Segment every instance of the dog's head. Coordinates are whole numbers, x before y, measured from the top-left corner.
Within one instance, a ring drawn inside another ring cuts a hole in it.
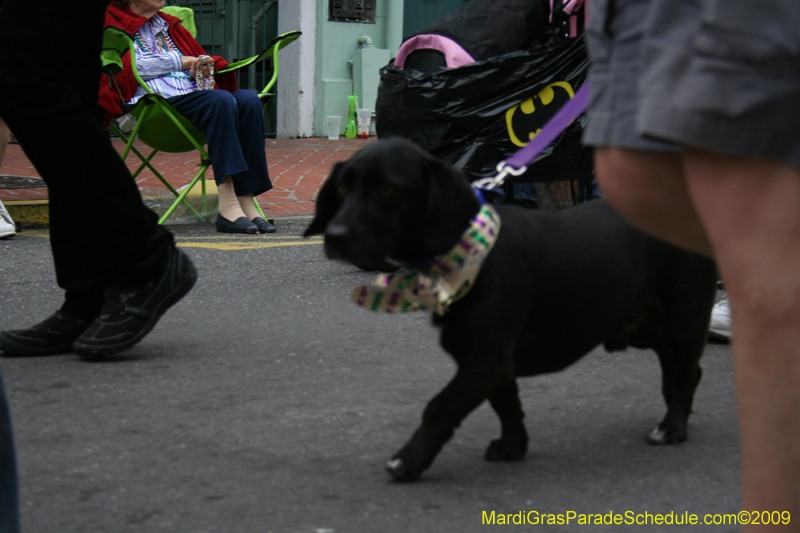
[[[398,138],[368,145],[347,161],[336,164],[330,176],[320,191],[316,206],[316,216],[303,235],[324,234],[326,255],[330,258],[342,260],[358,265],[386,263],[407,265],[418,263],[445,252],[453,247],[479,208],[479,204],[466,179],[462,174],[410,142]]]

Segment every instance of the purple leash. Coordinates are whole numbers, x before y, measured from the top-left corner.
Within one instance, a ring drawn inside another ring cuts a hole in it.
[[[502,185],[508,175],[519,176],[527,171],[527,165],[534,161],[539,154],[548,146],[587,108],[588,103],[589,83],[587,82],[577,91],[572,99],[564,105],[530,142],[507,159],[498,163],[497,168],[498,174],[494,177],[480,179],[473,182],[472,186],[477,189],[492,190]]]

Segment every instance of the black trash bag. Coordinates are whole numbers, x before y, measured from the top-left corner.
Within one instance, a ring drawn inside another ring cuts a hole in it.
[[[472,180],[495,175],[497,164],[524,146],[586,81],[589,60],[583,38],[560,39],[544,36],[531,50],[511,52],[455,68],[438,67],[426,72],[413,68],[400,68],[391,63],[382,69],[376,105],[376,128],[379,138],[398,136],[409,139],[461,170]],[[525,175],[513,180],[544,182],[566,180],[592,180],[593,158],[591,149],[584,147],[580,139],[587,118],[581,114],[536,160]]]

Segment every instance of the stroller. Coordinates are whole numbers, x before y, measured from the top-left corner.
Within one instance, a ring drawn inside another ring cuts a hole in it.
[[[583,37],[583,0],[473,0],[405,40],[393,61],[382,69],[376,105],[376,130],[379,137],[400,136],[411,140],[460,170],[472,181],[495,174],[497,164],[527,144],[586,80],[589,62]],[[507,200],[528,203],[535,196],[539,207],[562,207],[593,197],[593,151],[580,143],[586,117],[581,115],[530,165],[528,171],[506,186]]]

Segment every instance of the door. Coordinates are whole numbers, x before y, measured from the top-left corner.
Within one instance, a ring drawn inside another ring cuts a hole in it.
[[[405,0],[404,9],[404,21],[403,36],[405,38],[417,32],[442,17],[467,3],[470,0]]]

